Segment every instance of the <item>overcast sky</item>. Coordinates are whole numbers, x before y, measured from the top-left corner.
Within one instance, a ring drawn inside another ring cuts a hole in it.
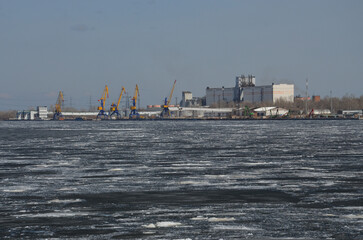
[[[338,1],[324,0],[279,1],[275,0],[240,1],[234,0],[145,0],[99,1],[83,0],[42,1],[36,0],[0,0],[0,110],[13,109],[22,110],[34,106],[55,104],[58,91],[63,90],[67,105],[88,109],[91,102],[96,106],[106,83],[110,89],[110,101],[116,101],[123,85],[131,96],[137,83],[140,89],[141,106],[160,103],[169,94],[175,78],[177,82],[172,103],[181,100],[181,91],[192,91],[193,96],[204,96],[206,87],[234,87],[236,75],[245,74],[256,75],[256,85],[268,85],[272,83],[295,83],[295,95],[305,93],[305,78],[309,78],[309,95],[329,96],[331,89],[334,96],[354,95],[359,96],[363,94],[363,0]]]

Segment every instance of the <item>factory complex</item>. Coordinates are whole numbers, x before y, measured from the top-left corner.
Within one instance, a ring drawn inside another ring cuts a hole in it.
[[[121,109],[120,104],[122,97],[125,92],[125,88],[123,86],[117,103],[112,103],[109,108],[105,105],[108,98],[108,86],[106,85],[99,101],[98,111],[80,112],[76,111],[68,112],[62,110],[64,100],[62,91],[60,91],[56,102],[54,111],[48,111],[47,106],[39,106],[36,111],[18,111],[16,120],[106,120],[129,119],[238,119],[261,119],[272,118],[276,119],[283,118],[311,118],[315,116],[324,117],[331,117],[331,111],[327,109],[314,109],[302,111],[298,114],[292,114],[289,109],[274,106],[277,102],[282,101],[286,103],[292,103],[295,101],[307,101],[308,99],[294,97],[294,84],[274,84],[262,86],[256,86],[256,77],[252,75],[241,75],[236,77],[234,87],[223,87],[215,88],[207,87],[205,97],[193,97],[192,92],[188,91],[182,91],[182,99],[179,105],[170,105],[176,82],[175,80],[169,96],[165,98],[163,105],[147,105],[147,109],[141,109],[137,108],[138,98],[140,95],[138,85],[136,85],[133,97],[130,102],[126,101],[126,106]],[[349,111],[350,116],[362,116],[362,110]],[[271,106],[250,108],[248,107],[252,105],[258,106],[259,104]],[[320,101],[320,96],[314,96],[314,101]]]
[[[276,103],[277,100],[282,100],[290,102],[294,101],[294,84],[274,84],[266,86],[255,86],[255,76],[249,75],[247,77],[243,75],[236,77],[235,87],[225,88],[226,87],[216,88],[211,88],[207,87],[206,92],[206,105],[210,106],[214,104],[218,104],[220,101],[228,103],[231,102],[239,103],[240,102],[261,103],[263,102]]]

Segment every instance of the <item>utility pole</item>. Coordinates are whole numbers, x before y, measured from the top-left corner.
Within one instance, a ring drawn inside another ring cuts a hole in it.
[[[333,113],[333,109],[332,98],[332,90],[330,90],[330,103],[331,107],[330,105],[331,111],[331,115]]]
[[[308,77],[306,80],[306,91],[305,106],[305,113],[308,114]]]
[[[89,111],[92,111],[92,95],[90,95],[89,100]]]
[[[222,107],[224,107],[224,86],[222,86]]]
[[[175,98],[175,106],[177,106],[178,105],[177,98],[176,96]]]
[[[140,95],[138,98],[138,110],[140,110]]]

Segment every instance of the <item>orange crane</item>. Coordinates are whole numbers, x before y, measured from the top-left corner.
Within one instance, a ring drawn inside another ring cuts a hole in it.
[[[170,100],[171,102],[173,92],[175,87],[176,81],[175,79],[170,95],[169,94],[169,98],[166,97],[164,102],[163,109],[160,115],[160,117],[164,118],[165,117],[169,117],[171,116],[169,108]]]
[[[118,100],[117,105],[114,103],[111,104],[110,113],[111,111],[110,116],[110,117],[114,115],[118,116],[116,117],[121,117],[121,116],[119,112],[119,106],[122,96],[125,91],[125,89],[123,86]]]
[[[58,96],[55,106],[55,112],[53,116],[53,120],[64,120],[64,118],[61,111],[62,105],[64,101],[64,99],[62,91],[60,91],[58,95]]]
[[[132,99],[132,106],[130,108],[131,111],[129,115],[129,118],[138,118],[140,117],[138,111],[136,109],[136,105],[138,96],[140,96],[139,93],[139,89],[137,84],[136,84],[134,96]]]
[[[107,113],[105,111],[105,107],[106,99],[109,97],[108,86],[106,85],[103,92],[101,97],[98,101],[100,102],[100,106],[98,108],[99,112],[97,116],[98,119],[100,117],[107,118]]]

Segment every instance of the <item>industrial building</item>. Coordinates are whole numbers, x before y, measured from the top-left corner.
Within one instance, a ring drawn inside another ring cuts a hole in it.
[[[276,101],[281,100],[292,102],[294,101],[294,85],[292,84],[271,84],[273,85],[264,86],[248,87],[243,89],[243,90],[240,97],[242,102],[258,103],[263,102],[267,102],[276,103]]]
[[[192,92],[188,91],[183,91],[182,94],[182,100],[180,102],[180,106],[183,107],[196,107],[200,106],[205,105],[205,99],[198,97],[193,97]]]
[[[207,87],[206,92],[206,104],[207,106],[218,105],[218,103],[224,102],[225,103],[233,102],[235,98],[235,88],[223,88],[225,87],[219,88],[211,88]]]
[[[36,111],[32,110],[28,111],[18,111],[17,114],[16,119],[19,120],[48,120],[48,111],[46,106],[38,106]]]
[[[218,105],[218,103],[223,102],[228,103],[233,101],[236,102],[245,102],[256,103],[267,102],[274,103],[279,100],[282,100],[290,102],[294,101],[294,84],[275,84],[264,86],[255,86],[256,81],[255,76],[251,75],[246,76],[242,75],[236,77],[235,87],[229,88],[221,87],[223,88],[211,88],[207,87],[206,92],[206,105],[210,106],[214,105]]]

